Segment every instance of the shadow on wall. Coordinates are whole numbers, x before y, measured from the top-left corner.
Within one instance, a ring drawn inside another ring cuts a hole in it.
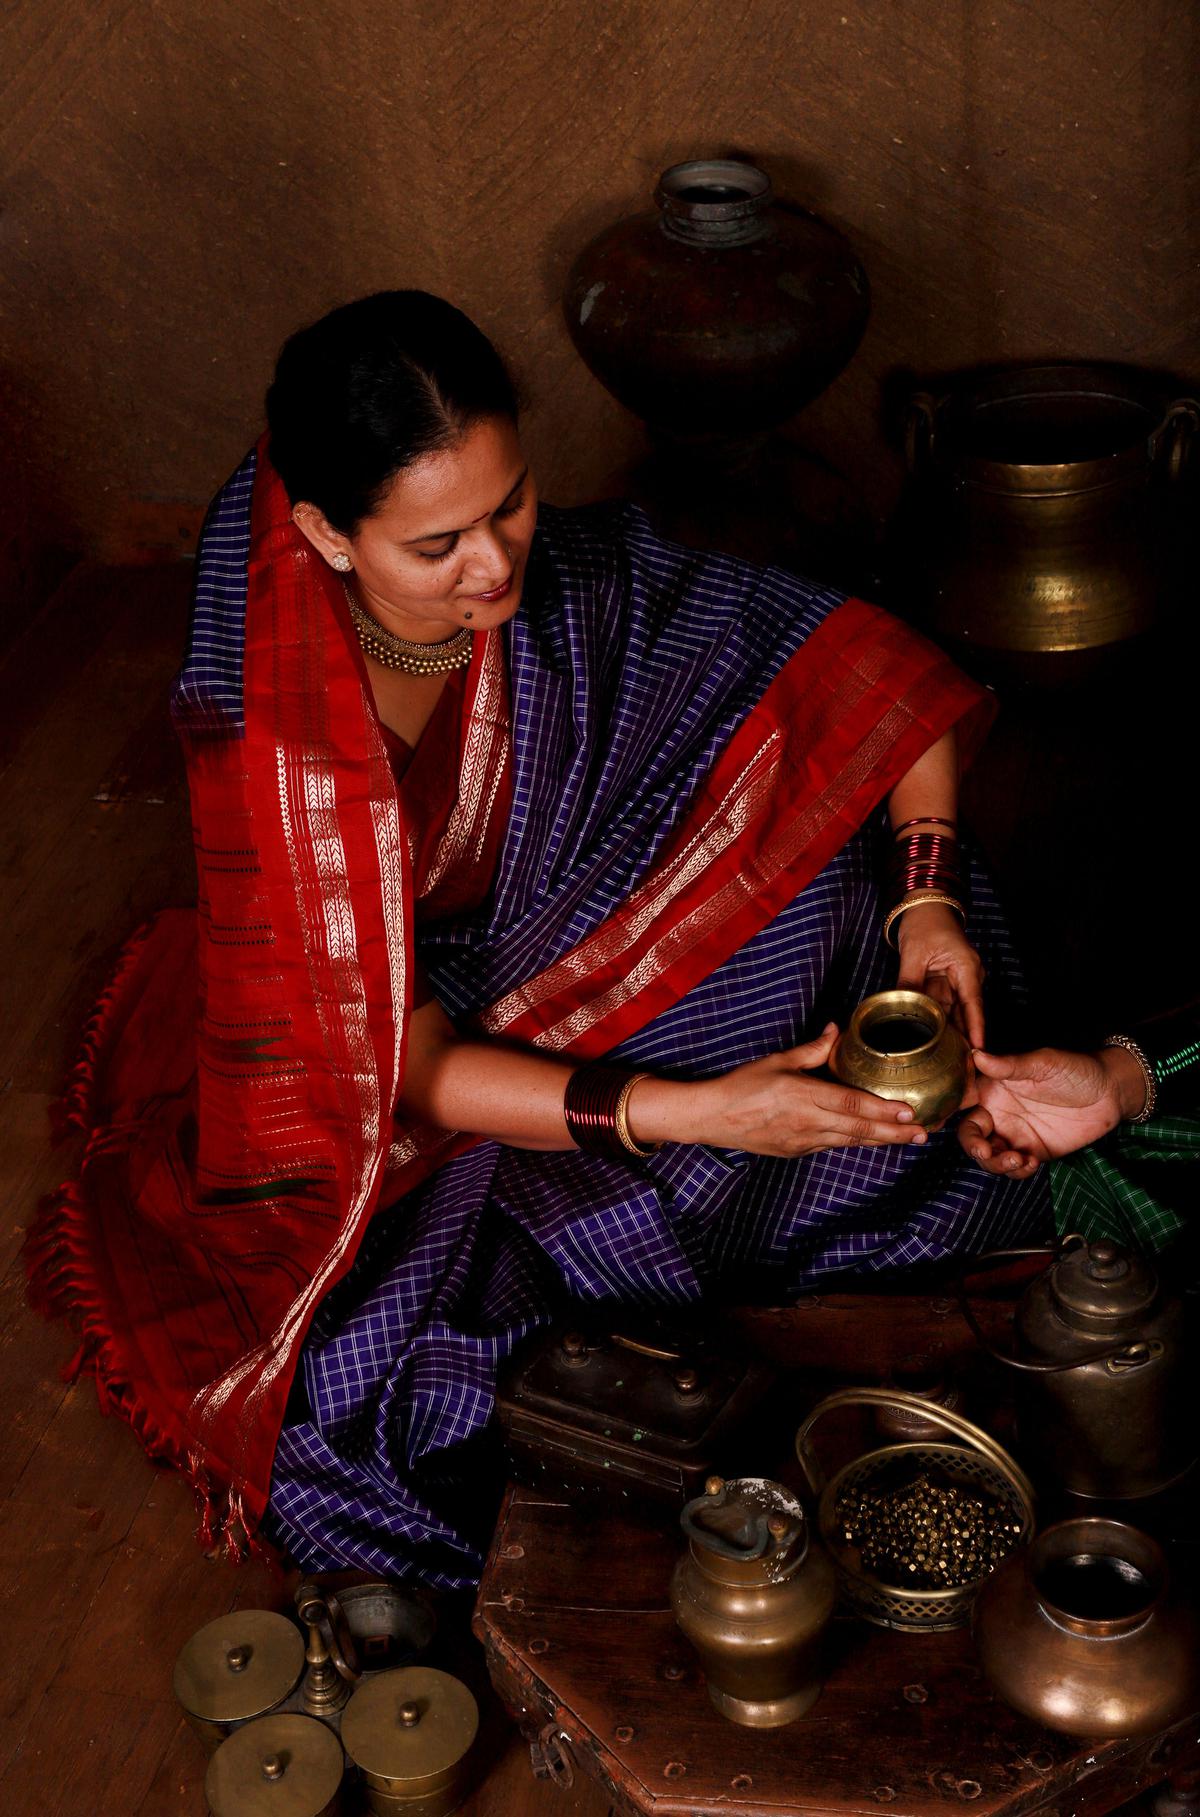
[[[31,452],[35,439],[32,428],[39,414],[36,400],[10,370],[0,366],[0,653],[9,647],[78,558],[50,475],[36,469]]]

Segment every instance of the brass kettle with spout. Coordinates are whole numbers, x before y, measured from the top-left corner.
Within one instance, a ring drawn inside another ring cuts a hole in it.
[[[964,1297],[962,1303],[977,1337],[992,1356],[1016,1372],[1017,1421],[1022,1458],[1035,1476],[1083,1497],[1124,1501],[1153,1495],[1180,1478],[1197,1459],[1196,1426],[1191,1403],[1194,1374],[1193,1339],[1182,1298],[1168,1291],[1148,1259],[1105,1238],[1091,1242],[1073,1234],[1063,1238],[1049,1267],[1028,1286],[1015,1313],[1013,1355],[1000,1353],[984,1338]]]

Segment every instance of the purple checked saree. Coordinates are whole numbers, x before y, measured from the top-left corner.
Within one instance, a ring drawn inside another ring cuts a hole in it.
[[[535,1154],[480,1141],[370,1221],[354,1269],[320,1306],[309,1331],[275,1456],[266,1531],[310,1569],[352,1565],[457,1586],[474,1580],[487,1541],[493,1501],[475,1491],[469,1459],[489,1420],[497,1365],[564,1297],[657,1307],[735,1295],[786,1299],[834,1275],[877,1273],[1008,1242],[1047,1224],[1043,1184],[997,1181],[972,1168],[949,1132],[922,1149],[832,1150],[790,1163],[703,1148],[667,1147],[638,1171],[583,1153]],[[880,940],[879,853],[883,814],[839,807],[831,854],[803,888],[781,885],[778,909],[632,1031],[623,1031],[623,983],[654,949],[622,947],[603,988],[580,1010],[574,972],[604,962],[603,939],[669,864],[680,825],[792,656],[846,609],[838,594],[661,543],[635,512],[544,513],[523,609],[507,632],[513,801],[493,889],[478,911],[417,921],[416,954],[438,997],[455,1020],[681,1077],[706,1076],[796,1042],[894,979],[895,959]],[[971,932],[988,968],[995,1016],[1019,989],[1013,957],[987,878],[974,867]]]

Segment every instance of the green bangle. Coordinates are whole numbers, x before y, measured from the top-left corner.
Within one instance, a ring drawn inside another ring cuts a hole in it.
[[[1200,1066],[1200,1040],[1189,1043],[1175,1053],[1155,1060],[1152,1065],[1156,1080],[1160,1086],[1182,1073]]]

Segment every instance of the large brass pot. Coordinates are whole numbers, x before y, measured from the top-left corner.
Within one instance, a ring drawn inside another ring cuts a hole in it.
[[[921,392],[911,402],[906,436],[911,485],[894,540],[899,595],[916,618],[984,672],[1042,682],[1070,679],[1096,665],[1097,656],[1152,629],[1162,611],[1174,577],[1173,539],[1180,522],[1180,484],[1200,427],[1200,404],[1188,398],[1175,399],[1151,377],[1132,369],[1060,363],[990,374],[964,381],[937,398]]]
[[[911,989],[894,989],[868,996],[854,1011],[829,1060],[830,1069],[839,1081],[889,1100],[907,1102],[917,1122],[929,1128],[941,1123],[960,1106],[966,1087],[968,1047],[964,1039],[932,997]]]
[[[1050,1728],[1085,1738],[1154,1733],[1196,1708],[1200,1694],[1195,1617],[1171,1595],[1163,1553],[1149,1536],[1120,1522],[1089,1518],[1065,1521],[1045,1530],[1026,1551],[1009,1556],[979,1593],[972,1624],[981,1666],[999,1695],[1015,1709]]]

